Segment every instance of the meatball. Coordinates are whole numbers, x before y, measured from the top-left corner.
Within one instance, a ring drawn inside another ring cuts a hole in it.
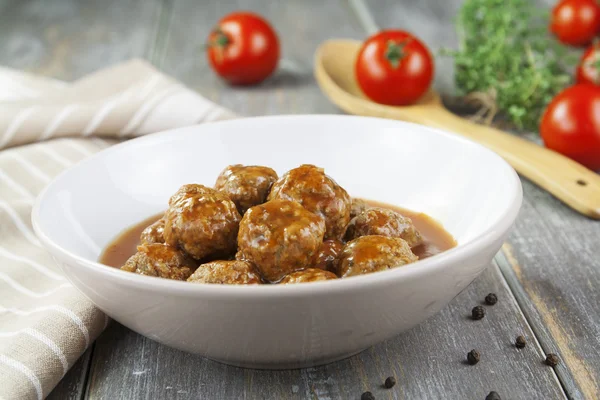
[[[165,243],[164,236],[164,229],[165,223],[164,218],[162,218],[145,228],[142,232],[140,238],[140,243],[143,244],[161,243]]]
[[[337,262],[337,258],[344,246],[342,242],[338,240],[334,240],[330,239],[323,242],[319,251],[315,262],[314,267],[315,268],[331,271],[335,271],[335,263]]]
[[[334,273],[320,269],[313,268],[310,268],[298,271],[297,271],[287,275],[279,282],[282,284],[287,284],[304,283],[336,279],[338,278]]]
[[[289,273],[312,265],[323,240],[325,229],[325,224],[322,218],[308,211],[296,202],[278,199],[250,208],[245,214],[240,223],[238,238],[239,252],[235,258],[249,261],[256,265],[263,278],[270,282],[276,282]]]
[[[376,235],[371,235],[367,236],[362,236],[346,244],[339,257],[337,265],[336,272],[339,277],[346,277],[365,274],[389,269],[417,261],[418,257],[413,254],[407,242],[403,239]]]
[[[189,184],[181,187],[176,194],[172,196],[169,202],[169,208],[165,215],[164,239],[167,244],[180,248],[197,260],[212,256],[227,256],[234,253],[236,249],[236,238],[241,217],[234,203],[225,195],[213,189],[197,184]]]
[[[296,201],[309,211],[314,213],[324,218],[326,226],[325,239],[341,239],[350,218],[351,199],[347,192],[325,173],[323,169],[312,165],[301,165],[300,167],[290,170],[274,184],[267,200],[282,199]]]
[[[130,257],[125,264],[121,268],[122,270],[139,274],[177,280],[185,280],[193,273],[196,268],[195,262],[178,249],[164,244],[155,243],[153,244],[145,244],[138,246],[137,253]]]
[[[259,166],[245,166],[237,164],[226,167],[221,173],[216,180],[215,189],[225,194],[235,203],[239,213],[243,215],[247,209],[254,206],[265,202],[272,186],[278,177],[275,171],[269,167]]]
[[[225,261],[219,260],[200,265],[196,271],[187,279],[188,282],[218,284],[260,284],[261,280],[253,265],[251,263],[243,261]]]
[[[351,204],[350,217],[351,219],[359,215],[368,208],[367,204],[364,200],[356,198],[352,198]]]
[[[403,216],[397,212],[389,209],[381,208],[370,208],[351,220],[347,228],[345,236],[345,240],[349,241],[357,238],[361,236],[376,235],[401,238],[408,242],[410,248],[415,247],[422,243],[422,237],[413,224],[411,219]]]

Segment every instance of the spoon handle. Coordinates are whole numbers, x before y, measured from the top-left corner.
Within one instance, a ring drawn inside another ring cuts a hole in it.
[[[504,158],[518,173],[532,181],[552,194],[574,209],[585,215],[600,220],[600,175],[590,170],[578,163],[558,153],[526,140],[491,127],[477,124],[450,112],[440,105],[429,105],[420,107],[415,107],[407,112],[404,119],[409,119],[414,122],[429,126],[448,130],[486,146]]]

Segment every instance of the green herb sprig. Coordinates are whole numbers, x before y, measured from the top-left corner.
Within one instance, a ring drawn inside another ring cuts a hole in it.
[[[540,118],[546,106],[557,93],[572,83],[572,77],[567,71],[571,70],[576,60],[573,53],[556,41],[548,31],[549,19],[548,9],[541,11],[530,0],[466,0],[459,12],[456,24],[459,41],[459,50],[447,50],[443,53],[455,57],[455,82],[460,95],[479,93],[490,94],[497,108],[518,128],[533,131],[537,131]]]

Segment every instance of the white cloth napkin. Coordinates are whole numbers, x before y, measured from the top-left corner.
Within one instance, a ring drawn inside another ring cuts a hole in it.
[[[80,160],[122,139],[176,127],[230,118],[234,115],[159,72],[144,61],[134,60],[98,72],[70,84],[0,68],[0,399],[42,399],[51,391],[78,358],[106,327],[109,319],[77,291],[64,277],[52,259],[41,246],[31,228],[30,215],[33,201],[39,192],[60,172]]]

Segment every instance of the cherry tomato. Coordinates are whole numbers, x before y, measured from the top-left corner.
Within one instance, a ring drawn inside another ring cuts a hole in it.
[[[433,59],[428,49],[419,39],[407,32],[398,30],[388,30],[379,33],[367,39],[363,44],[359,52],[355,66],[355,74],[359,85],[365,95],[376,102],[389,105],[406,105],[416,102],[429,88],[433,79],[434,69]]]
[[[592,170],[600,170],[600,87],[588,84],[579,84],[564,90],[553,99],[545,111],[541,123],[540,132],[544,142],[547,147],[573,159]]]
[[[276,68],[279,58],[280,50],[278,37],[273,29],[266,20],[256,14],[248,12],[237,12],[224,16],[209,35],[207,45],[208,49],[207,54],[210,63],[216,73],[231,84],[244,85],[257,83],[268,77]]]
[[[600,30],[600,7],[595,0],[562,0],[553,8],[552,13],[550,29],[558,38],[563,43],[577,46],[589,44]]]
[[[596,42],[585,51],[582,56],[579,64],[576,70],[576,83],[583,83],[600,84],[600,42]]]

